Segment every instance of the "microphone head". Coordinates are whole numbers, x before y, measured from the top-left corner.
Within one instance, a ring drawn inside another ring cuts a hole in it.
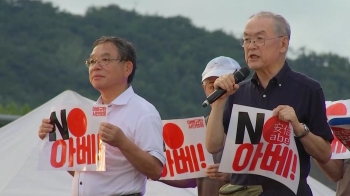
[[[211,104],[209,102],[208,100],[205,100],[202,104],[203,107],[205,107]]]
[[[236,83],[238,83],[242,81],[248,77],[250,73],[250,69],[247,67],[242,67],[241,69],[234,73],[235,79],[236,79]]]

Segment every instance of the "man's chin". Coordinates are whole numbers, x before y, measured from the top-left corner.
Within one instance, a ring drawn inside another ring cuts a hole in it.
[[[259,70],[262,66],[262,64],[258,62],[251,62],[247,63],[249,68],[253,70]]]
[[[104,85],[97,83],[92,83],[92,85],[96,90],[100,91],[104,89],[105,89]]]

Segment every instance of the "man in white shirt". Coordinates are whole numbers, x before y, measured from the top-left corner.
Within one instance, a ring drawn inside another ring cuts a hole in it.
[[[94,196],[98,195],[109,196],[140,196],[144,194],[147,177],[153,180],[158,180],[161,175],[165,161],[163,153],[162,122],[159,114],[154,106],[141,97],[134,93],[131,85],[136,69],[136,53],[132,44],[121,38],[115,37],[106,37],[104,36],[94,42],[92,52],[86,64],[89,69],[89,76],[90,82],[95,89],[99,91],[101,95],[95,104],[104,104],[108,105],[107,116],[109,122],[101,123],[99,130],[100,138],[106,150],[106,171],[102,172],[87,171],[85,172],[68,172],[73,175],[72,192],[72,196]],[[53,128],[49,119],[43,119],[42,124],[39,129],[39,136],[42,140]]]

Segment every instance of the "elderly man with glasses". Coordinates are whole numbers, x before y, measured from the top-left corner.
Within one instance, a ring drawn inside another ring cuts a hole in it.
[[[218,78],[214,84],[215,88],[222,88],[228,92],[211,105],[212,109],[210,115],[207,126],[206,145],[207,150],[211,153],[215,153],[219,151],[223,148],[224,143],[230,121],[232,108],[233,104],[237,104],[270,110],[281,120],[286,122],[290,122],[293,128],[300,161],[300,179],[297,194],[299,196],[311,196],[312,192],[306,180],[310,170],[310,156],[320,163],[327,163],[331,156],[331,148],[330,143],[334,139],[327,122],[324,94],[321,85],[316,81],[302,74],[292,70],[286,60],[286,56],[288,49],[291,32],[289,24],[282,16],[269,12],[261,12],[252,16],[246,24],[244,31],[244,37],[241,43],[245,53],[245,59],[250,69],[255,71],[251,79],[236,85],[232,74],[225,75]],[[289,189],[281,183],[269,178],[263,176],[251,174],[231,174],[231,178],[230,185],[221,189],[228,188],[232,190],[234,196],[295,196],[294,192]]]

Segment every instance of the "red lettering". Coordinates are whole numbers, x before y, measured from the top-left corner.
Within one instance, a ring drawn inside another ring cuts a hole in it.
[[[248,143],[243,143],[245,144],[241,144],[237,149],[232,166],[233,170],[236,171],[241,171],[246,168],[250,161],[251,156],[254,150],[254,146],[253,145]],[[243,156],[244,158],[243,162],[244,163],[240,164],[240,161]],[[246,151],[246,153],[245,154],[242,152]]]
[[[350,134],[350,130],[346,129],[343,129],[342,132],[343,135],[345,135],[349,136]]]
[[[195,120],[187,120],[187,124],[189,125],[190,124],[194,124],[195,122]]]
[[[167,160],[165,166],[164,165],[163,170],[162,177],[163,177],[167,176],[168,172],[168,168],[169,170],[171,178],[173,175],[174,177],[174,172],[173,168],[174,160],[172,158],[170,150],[166,150],[166,158]]]
[[[336,141],[336,137],[334,137],[334,139],[331,144],[332,153],[333,153],[337,152],[336,147],[337,145],[338,147],[338,141]]]
[[[199,171],[199,164],[197,159],[197,155],[195,147],[192,145],[190,145],[190,149],[192,158],[193,166],[194,164],[194,169],[195,171]],[[198,153],[200,154],[199,150]]]
[[[197,147],[199,156],[199,160],[202,162],[201,165],[202,168],[206,168],[206,166],[204,152],[202,144],[198,143],[200,144],[197,144]]]
[[[289,124],[288,122],[284,122],[280,120],[276,117],[271,117],[273,118],[268,119],[265,124],[264,127],[263,136],[266,142],[267,141],[269,143],[276,144],[280,144],[285,143],[283,144],[289,145],[290,141],[290,129]]]
[[[106,108],[104,107],[93,107],[93,111],[106,111]]]
[[[201,128],[204,127],[204,123],[203,119],[196,119],[192,120],[187,120],[187,122],[189,129]]]
[[[91,163],[91,150],[90,152],[91,146],[90,135],[86,136],[85,138],[85,136],[76,138],[77,148],[77,163],[78,165],[81,164]],[[90,158],[90,161],[87,161],[87,156],[89,160]]]
[[[93,116],[106,116],[106,112],[93,112]]]
[[[93,113],[93,116],[106,116],[106,108],[104,107],[93,107],[93,111],[92,109]]]
[[[161,176],[162,177],[166,177],[168,172],[167,171],[167,163],[165,163],[164,167],[163,165],[163,170]]]
[[[183,147],[178,149],[170,150],[166,150],[165,152],[167,161],[164,167],[163,166],[163,171],[161,177],[166,177],[164,176],[170,175],[171,177],[174,176],[174,169],[178,175],[183,173],[200,171],[200,165],[202,168],[206,168],[205,157],[202,144],[197,144],[197,151],[195,146],[194,145],[186,146]],[[175,170],[174,168],[175,165]]]
[[[264,144],[263,143],[259,143],[253,157],[253,159],[250,166],[249,170],[251,171],[255,170],[257,162],[258,162],[258,158],[259,160],[262,156],[263,158],[264,152],[263,154],[262,149]],[[253,144],[252,146],[254,147]]]
[[[74,146],[74,142],[73,138],[69,138],[69,154],[68,163],[68,167],[73,167],[74,163],[74,155],[76,152],[76,148]]]
[[[98,133],[96,138],[94,134],[91,135],[92,145],[92,164],[95,164],[96,162],[96,158],[98,162],[100,159],[101,147],[102,143],[100,141],[100,136]],[[98,150],[96,154],[96,151],[96,145],[98,145]],[[96,140],[96,144],[95,142]]]
[[[293,159],[291,172],[290,177],[291,180],[294,180],[296,171],[297,162],[298,160],[297,161],[297,156],[298,155],[294,154]]]
[[[184,148],[174,149],[173,152],[175,164],[176,172],[179,174],[185,173],[189,171],[192,172],[194,172],[193,164],[192,161],[190,151],[188,146],[186,146],[184,150]]]
[[[92,155],[91,159],[91,163],[94,164],[96,163],[96,157],[99,156],[99,153],[96,154],[96,143],[99,147],[99,140],[98,139],[95,143],[95,139],[96,139],[94,134],[92,134],[91,137],[91,157]],[[97,149],[99,150],[101,148]]]
[[[343,135],[342,138],[344,140],[349,140],[350,138],[350,137]]]
[[[74,138],[69,138],[67,142],[61,139],[54,142],[52,146],[52,150],[50,161],[52,166],[57,168],[64,166],[67,160],[67,149],[68,151],[68,167],[73,167],[75,163],[75,158],[77,165],[88,164],[96,164],[96,156],[99,161],[99,154],[101,151],[101,146],[99,146],[96,154],[96,149],[97,147],[96,142],[99,142],[99,134],[97,137],[93,134],[85,136],[81,137]],[[62,147],[61,155],[57,155],[57,150],[59,146],[63,146]],[[57,161],[57,156],[61,156],[60,161]],[[68,147],[66,146],[68,142]]]
[[[293,181],[295,172],[296,172],[297,156],[293,151],[293,150],[288,148],[288,146],[284,146],[282,149],[282,145],[271,144],[271,143],[267,144],[265,151],[264,149],[264,143],[260,143],[257,145],[255,145],[248,143],[241,144],[237,149],[232,165],[233,171],[242,171],[249,167],[249,171],[255,171],[258,164],[261,170],[267,171],[274,172],[278,175],[282,175],[283,177],[287,178],[290,171],[290,167],[292,166],[290,177]],[[260,166],[258,163],[259,159],[261,159]]]
[[[289,171],[292,160],[293,154],[294,154],[292,150],[290,148],[289,150],[286,162],[282,175],[285,179],[286,177],[287,179]]]
[[[346,148],[338,139],[337,137],[334,137],[334,139],[332,143],[331,144],[332,149],[332,153],[342,153],[346,152],[347,149]]]
[[[66,142],[62,139],[58,139],[60,140],[57,140],[53,143],[51,151],[51,155],[50,162],[53,167],[58,168],[63,167],[66,161],[66,149],[67,147]],[[61,154],[60,161],[57,161],[57,151],[59,146],[61,146]]]
[[[348,147],[350,147],[350,141],[348,139],[347,141],[343,141],[345,146]]]
[[[275,171],[275,168],[277,168],[276,173],[277,175],[281,175],[283,168],[285,164],[289,148],[286,145],[283,149],[283,151],[282,152],[282,146],[280,145],[276,145],[268,144],[264,154],[263,158],[261,162],[260,168],[263,170],[265,170],[273,172]],[[270,164],[269,162],[270,159]],[[274,150],[273,148],[274,146]]]

